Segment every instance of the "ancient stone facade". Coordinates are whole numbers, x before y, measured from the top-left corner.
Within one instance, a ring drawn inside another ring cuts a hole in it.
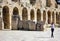
[[[56,2],[55,0],[0,0],[0,18],[1,20],[0,20],[1,22],[0,22],[0,29],[3,29],[4,30],[4,29],[10,29],[11,31],[12,27],[15,27],[16,28],[16,24],[18,24],[17,21],[18,20],[17,18],[18,18],[19,15],[20,20],[26,21],[26,20],[31,20],[31,21],[34,21],[36,24],[38,21],[43,21],[45,23],[45,25],[47,24],[47,25],[50,25],[51,24],[51,22],[54,22],[56,25],[60,24],[60,6]],[[13,24],[13,23],[15,23]],[[13,25],[12,24],[13,24]],[[15,24],[15,25],[14,25]]]

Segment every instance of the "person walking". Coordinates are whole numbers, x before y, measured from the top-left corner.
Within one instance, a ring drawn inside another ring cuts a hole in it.
[[[55,26],[53,22],[52,21],[51,28],[51,37],[54,37],[53,33],[54,31]]]

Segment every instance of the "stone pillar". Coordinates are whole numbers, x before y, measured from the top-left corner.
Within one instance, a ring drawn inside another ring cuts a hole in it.
[[[2,13],[3,9],[2,7],[1,11],[2,23],[2,31],[4,28],[3,17],[3,11]]]
[[[48,24],[48,15],[46,10],[46,22],[44,23]]]
[[[12,27],[11,24],[12,23],[11,20],[12,18],[11,13],[9,17],[10,17],[10,31]]]
[[[19,11],[21,11],[20,14],[20,18],[22,21],[22,10]]]
[[[44,30],[47,30],[48,24],[48,14],[46,10],[46,19],[44,27]]]
[[[54,12],[54,24],[56,24],[56,12]]]
[[[30,14],[30,10],[28,10],[28,20],[31,20]]]
[[[43,21],[43,11],[41,11],[41,21]]]
[[[9,15],[10,27],[10,31],[12,28],[12,24],[11,26],[12,22],[12,13],[13,15],[12,10],[9,11]]]
[[[34,13],[35,11],[34,17],[35,15],[35,24],[37,21],[37,14],[35,9]]]
[[[1,28],[0,29],[3,29],[3,25],[2,14],[2,8],[0,8],[0,15],[1,19],[0,22],[1,22],[0,26]]]

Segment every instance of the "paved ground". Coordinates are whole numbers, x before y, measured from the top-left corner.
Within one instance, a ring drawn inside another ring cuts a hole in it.
[[[55,28],[54,34],[54,38],[51,38],[50,33],[51,35],[50,28],[47,28],[44,32],[40,31],[19,31],[21,30],[17,31],[2,31],[1,29],[0,34],[0,41],[60,41],[60,28]]]

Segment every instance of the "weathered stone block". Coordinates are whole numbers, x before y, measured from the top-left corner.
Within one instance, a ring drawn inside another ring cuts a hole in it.
[[[20,20],[18,23],[18,30],[22,30],[23,28],[22,29],[23,23],[24,22]]]
[[[17,30],[18,19],[13,17],[12,20],[12,30]]]
[[[27,21],[23,21],[23,26],[21,26],[25,29],[23,30],[28,30],[29,28],[28,29],[29,26]]]
[[[36,27],[39,32],[39,30],[42,31],[44,30],[44,24],[41,20],[41,22],[37,22]]]
[[[36,27],[35,22],[31,21],[28,21],[29,26],[29,30],[35,30]]]

